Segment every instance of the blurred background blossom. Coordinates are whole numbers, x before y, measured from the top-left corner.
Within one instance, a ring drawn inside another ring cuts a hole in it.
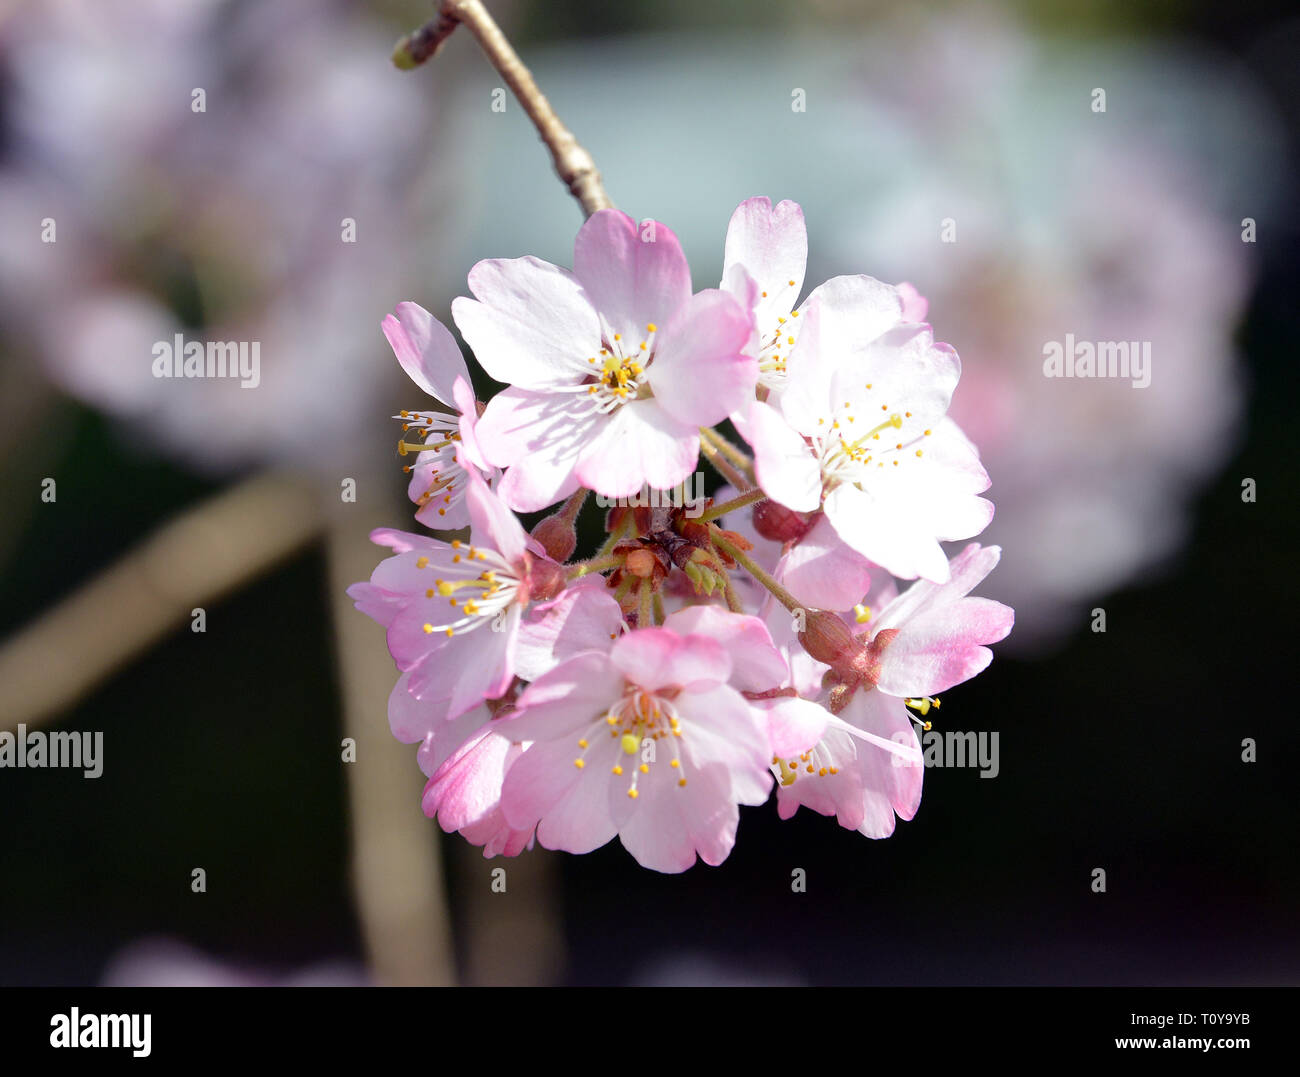
[[[0,162],[0,260],[7,341],[28,351],[60,385],[197,469],[218,472],[262,462],[357,472],[359,461],[388,459],[388,446],[374,424],[396,379],[382,352],[377,324],[401,297],[449,290],[461,272],[444,254],[457,217],[452,156],[433,150],[451,135],[448,113],[418,80],[376,76],[397,32],[356,4],[327,0],[226,3],[219,0],[54,0],[17,7],[0,25],[0,62],[7,74],[7,133]],[[154,343],[183,332],[187,340],[260,341],[261,385],[253,392],[230,380],[180,381],[154,378],[147,358]],[[57,227],[57,243],[42,243],[40,223],[50,217]],[[344,242],[345,219],[355,222],[355,242]]]

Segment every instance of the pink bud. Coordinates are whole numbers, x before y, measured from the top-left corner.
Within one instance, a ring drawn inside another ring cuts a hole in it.
[[[792,510],[771,500],[762,500],[754,506],[752,518],[755,531],[764,538],[783,543],[797,541],[805,536],[811,527],[811,522],[808,514]]]

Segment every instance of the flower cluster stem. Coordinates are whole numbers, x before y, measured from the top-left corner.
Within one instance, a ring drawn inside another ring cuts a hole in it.
[[[761,500],[766,496],[761,488],[755,487],[737,497],[725,502],[709,507],[698,518],[697,522],[708,523],[725,515]]]
[[[705,431],[702,429],[700,447],[702,453],[713,467],[729,482],[738,490],[747,491],[752,485],[748,478],[732,465],[722,453],[705,435]]]
[[[801,603],[786,589],[761,567],[744,551],[724,537],[715,526],[711,528],[711,538],[716,547],[734,560],[780,601],[788,609],[792,611],[803,608]]]

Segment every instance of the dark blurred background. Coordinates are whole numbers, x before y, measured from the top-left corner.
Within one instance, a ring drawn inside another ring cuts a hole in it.
[[[1258,242],[1206,273],[1240,298],[1215,314],[1225,345],[1204,363],[1224,372],[1206,393],[1233,394],[1226,413],[1207,417],[1195,393],[1164,417],[1174,441],[1153,445],[1130,437],[1143,415],[1110,429],[1105,405],[1070,452],[1114,470],[1090,476],[1088,499],[1164,452],[1181,462],[1215,450],[1185,472],[1158,471],[1149,481],[1178,490],[1171,507],[1122,504],[1136,542],[1162,534],[1108,573],[1052,593],[1037,636],[1000,652],[987,673],[946,696],[940,728],[998,731],[1001,773],[993,781],[973,770],[930,770],[918,815],[883,842],[843,830],[817,815],[778,821],[774,803],[742,810],[737,846],[723,866],[664,877],[639,868],[617,843],[581,858],[539,850],[524,855],[548,865],[493,895],[490,860],[421,816],[414,748],[401,749],[416,819],[446,881],[452,946],[460,981],[573,983],[1288,984],[1300,980],[1292,613],[1297,608],[1294,342],[1299,281],[1293,184],[1300,24],[1290,3],[924,5],[924,34],[967,25],[972,10],[1054,57],[1120,48],[1134,71],[1173,45],[1224,73],[1247,110],[1212,123],[1202,101],[1189,102],[1181,117],[1209,145],[1167,167],[1183,181],[1206,180],[1203,217],[1239,248],[1240,218],[1258,218]],[[207,632],[175,625],[44,726],[105,732],[105,773],[0,769],[0,984],[87,984],[211,978],[217,982],[357,982],[377,977],[359,924],[347,775],[389,740],[381,694],[357,765],[340,761],[347,735],[328,540],[310,527],[286,556],[207,605]],[[324,330],[299,338],[308,354],[228,452],[199,413],[154,421],[170,404],[126,400],[51,353],[73,349],[82,295],[149,277],[146,293],[181,325],[256,325],[270,339],[283,328],[273,305],[306,270],[267,260],[276,290],[246,268],[228,270],[254,297],[206,281],[207,235],[177,239],[185,230],[171,218],[123,235],[97,236],[91,266],[29,269],[36,246],[21,250],[11,235],[3,258],[3,464],[0,464],[0,642],[76,592],[163,525],[270,466],[337,501],[339,476],[375,476],[360,492],[380,519],[323,513],[362,535],[375,522],[411,528],[401,474],[389,460],[394,409],[411,401],[376,327],[387,309],[414,297],[442,317],[476,257],[533,253],[567,263],[562,237],[580,220],[521,118],[498,135],[484,106],[459,106],[454,83],[496,84],[468,35],[451,40],[430,69],[402,76],[386,63],[392,40],[427,16],[425,4],[323,5],[298,17],[363,24],[353,85],[406,80],[415,120],[429,98],[428,128],[390,121],[399,105],[378,101],[372,144],[355,148],[360,161],[390,145],[404,167],[376,172],[368,163],[345,197],[322,197],[321,212],[336,231],[337,205],[397,206],[366,256],[382,263],[391,251],[400,277],[360,300],[346,356],[316,367]],[[673,41],[755,43],[755,65],[780,41],[815,56],[828,40],[851,56],[897,31],[901,9],[884,3],[491,3],[545,90],[549,71],[582,87],[583,59],[644,53],[658,78],[674,79]],[[716,279],[727,208],[693,246],[671,211],[654,202],[716,201],[720,207],[761,192],[808,208],[814,243],[852,217],[810,144],[805,154],[795,133],[783,133],[782,156],[797,159],[786,178],[749,175],[647,150],[638,161],[612,148],[596,115],[601,93],[552,94],[565,119],[605,170],[611,195],[635,215],[662,217],[683,235],[700,288]],[[57,41],[67,26],[20,4],[0,20],[0,207],[26,221],[17,190],[37,188],[71,220],[109,204],[85,194],[117,170],[108,146],[76,145],[85,161],[37,143],[24,126],[32,42]],[[212,162],[281,136],[271,122],[230,124],[214,94],[202,137],[224,140],[212,159],[164,141],[147,143],[160,171],[181,172],[169,215],[185,221],[187,193],[202,174],[220,190],[222,173]],[[1014,543],[1043,554],[1034,509],[1086,480],[1072,470],[1046,470],[1008,491],[1009,552],[981,593],[1005,598],[998,577],[1012,585]],[[945,311],[921,270],[893,251],[897,271],[839,248],[810,265],[809,282],[849,270],[910,279],[932,297],[931,318],[979,379],[960,331],[988,305],[945,327]],[[962,63],[964,37],[903,66],[895,90],[929,87],[944,64]],[[665,116],[708,146],[714,128],[749,123],[706,98],[695,115]],[[253,79],[264,58],[252,28],[246,54],[220,77],[254,97],[282,90]],[[1008,441],[988,464],[1000,514],[998,460],[1053,454],[1041,427]],[[274,204],[260,184],[282,182],[274,198],[299,201],[306,181],[288,166],[258,174],[245,198]],[[1197,324],[1211,301],[1196,293],[1163,298],[1162,325]],[[295,318],[318,318],[346,280],[297,288]],[[515,188],[528,188],[540,217],[535,235],[519,234],[505,205]],[[1178,115],[1181,86],[1165,59],[1151,68],[1171,114]],[[116,338],[88,330],[90,361],[114,367]],[[231,47],[204,29],[187,44],[197,61]],[[1169,261],[1134,264],[1154,281],[1177,274]],[[57,503],[40,502],[41,478],[57,477]],[[1016,584],[1030,602],[1049,587],[1041,579]],[[854,85],[867,99],[881,94],[867,70]],[[190,892],[190,870],[207,870],[208,892]],[[1058,282],[1065,306],[1079,296],[1067,273]],[[1225,180],[1205,161],[1226,145]],[[1089,630],[1093,607],[1106,609],[1107,632]],[[791,893],[794,868],[807,870],[807,893]],[[1242,762],[1242,738],[1255,738],[1257,761]],[[1073,551],[1047,550],[1064,575]],[[1108,875],[1104,894],[1091,890],[1093,868]],[[1258,497],[1244,502],[1242,481],[1256,480]],[[1138,126],[1134,145],[1162,141]]]

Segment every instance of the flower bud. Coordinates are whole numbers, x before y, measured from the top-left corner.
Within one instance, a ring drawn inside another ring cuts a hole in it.
[[[532,536],[540,542],[549,557],[557,563],[566,562],[576,548],[577,538],[573,523],[558,513],[540,521],[533,529]]]
[[[807,613],[805,629],[799,633],[799,640],[806,652],[816,660],[834,668],[847,667],[855,656],[862,650],[862,646],[849,627],[838,615],[826,611],[812,610]]]
[[[811,528],[810,514],[794,511],[769,499],[757,502],[753,509],[752,517],[755,530],[763,538],[783,543],[797,541],[805,536]]]

